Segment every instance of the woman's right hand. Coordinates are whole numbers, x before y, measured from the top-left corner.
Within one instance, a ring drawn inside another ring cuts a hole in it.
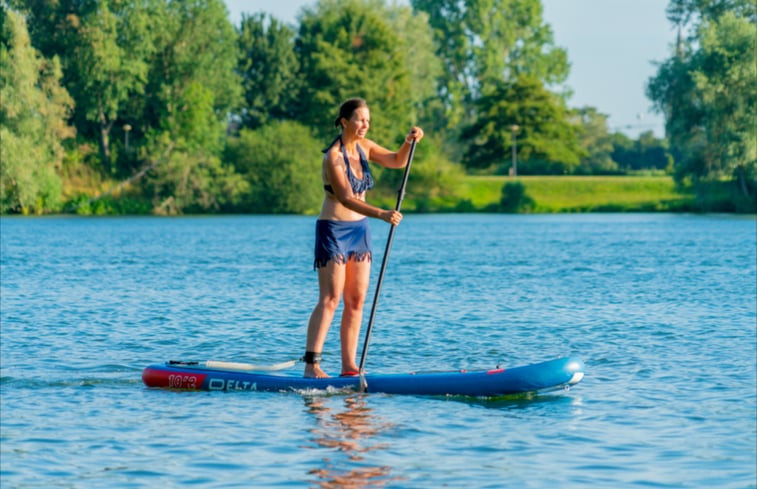
[[[398,211],[394,210],[384,210],[379,217],[386,222],[395,226],[399,224],[404,216]]]

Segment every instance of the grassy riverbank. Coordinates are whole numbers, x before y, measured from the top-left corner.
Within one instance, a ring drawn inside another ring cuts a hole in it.
[[[694,195],[677,189],[672,178],[668,176],[541,176],[512,178],[488,176],[481,177],[469,176],[463,183],[464,190],[476,207],[486,209],[498,206],[503,196],[503,187],[508,183],[513,186],[522,185],[523,195],[512,210],[531,212],[580,212],[603,211],[670,211],[683,210],[691,207],[695,200]]]
[[[726,212],[751,213],[755,206],[753,201],[747,201],[739,196],[736,187],[730,182],[711,182],[698,189],[678,187],[670,176],[657,175],[653,176],[529,176],[513,178],[504,176],[463,176],[452,194],[442,197],[419,197],[420,192],[409,183],[403,206],[403,212],[431,213],[452,212],[560,213],[597,212]],[[115,182],[101,182],[95,187],[93,179],[77,176],[69,179],[69,194],[80,195],[65,211],[83,214],[151,214],[151,203],[142,197],[131,195],[128,185],[111,195],[94,201],[87,196],[103,192],[103,188],[113,188]],[[396,190],[384,191],[376,188],[368,198],[371,203],[386,208],[394,207],[396,200]]]
[[[683,190],[677,187],[670,176],[530,176],[513,178],[504,176],[466,176],[461,182],[456,197],[415,200],[409,187],[403,209],[409,212],[503,212],[536,213],[602,212],[669,212],[697,210],[697,200],[693,190]],[[381,200],[381,205],[391,205],[392,199],[384,196]]]

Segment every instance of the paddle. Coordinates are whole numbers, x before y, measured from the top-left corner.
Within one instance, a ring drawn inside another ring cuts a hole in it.
[[[204,368],[226,370],[234,370],[246,372],[269,372],[282,370],[293,367],[297,361],[292,360],[271,365],[258,365],[246,363],[233,362],[215,361],[210,360],[202,362],[190,361],[192,362],[172,361],[167,362],[171,365],[177,365],[186,367]]]
[[[396,226],[393,223],[390,228],[385,250],[377,283],[373,302],[371,310],[359,366],[360,380],[360,391],[365,392],[367,385],[364,372],[364,368],[371,334],[380,292]],[[412,140],[407,163],[405,168],[402,182],[398,192],[398,197],[395,208],[396,211],[400,211],[402,203],[404,199],[405,189],[408,179],[416,145],[416,141]]]

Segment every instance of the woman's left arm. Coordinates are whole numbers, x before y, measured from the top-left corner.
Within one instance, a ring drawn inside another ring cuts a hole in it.
[[[397,152],[392,152],[376,143],[372,141],[368,144],[368,159],[388,168],[401,168],[406,165],[412,141],[419,142],[424,136],[423,130],[419,127],[413,127],[406,137],[405,140]]]

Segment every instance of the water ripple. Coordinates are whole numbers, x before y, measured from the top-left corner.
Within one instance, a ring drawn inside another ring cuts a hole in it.
[[[569,354],[580,354],[587,366],[587,377],[573,389],[542,395],[505,396],[493,399],[364,395],[341,392],[262,393],[180,392],[144,388],[140,379],[143,366],[171,359],[214,359],[273,364],[301,356],[307,320],[317,297],[315,274],[311,270],[313,218],[261,216],[91,219],[83,218],[0,218],[0,421],[0,481],[3,488],[262,487],[550,487],[755,488],[757,395],[757,249],[755,221],[724,216],[600,215],[565,216],[409,215],[398,230],[376,320],[367,367],[372,372],[466,369],[523,364]],[[333,325],[324,354],[324,368],[339,371],[338,324]],[[380,262],[387,226],[372,223],[376,262]]]

